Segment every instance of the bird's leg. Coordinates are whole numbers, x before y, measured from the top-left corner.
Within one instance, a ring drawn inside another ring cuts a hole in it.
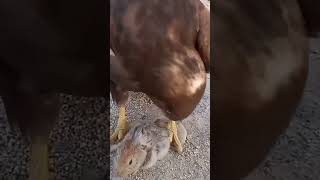
[[[3,97],[3,100],[8,118],[8,120],[12,122],[17,125],[21,131],[23,137],[31,137],[30,161],[28,164],[30,168],[29,171],[29,180],[47,180],[51,179],[54,174],[50,174],[48,167],[49,167],[48,154],[49,135],[52,128],[59,115],[60,104],[59,100],[60,98],[58,94],[47,94],[31,95],[26,94],[22,95],[17,95],[7,96]]]
[[[48,146],[48,145],[45,141],[41,141],[41,138],[38,138],[34,137],[31,144],[31,153],[30,160],[31,158],[30,167],[30,171],[29,180],[33,180],[37,179],[42,180],[52,180],[54,179],[54,175],[53,172],[50,172],[49,169]]]
[[[175,121],[170,121],[168,124],[167,128],[169,131],[169,135],[170,141],[175,147],[177,152],[181,153],[183,149],[182,144],[179,138],[178,133],[177,125]]]
[[[113,143],[117,141],[117,140],[121,140],[124,137],[128,130],[127,123],[126,113],[125,106],[123,105],[121,105],[119,109],[119,117],[117,127],[114,133],[112,134],[110,139],[111,143]]]

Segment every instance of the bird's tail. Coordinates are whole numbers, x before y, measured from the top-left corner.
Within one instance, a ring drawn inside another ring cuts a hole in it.
[[[197,39],[197,49],[204,63],[205,67],[207,73],[210,73],[210,12],[199,0],[199,29]]]

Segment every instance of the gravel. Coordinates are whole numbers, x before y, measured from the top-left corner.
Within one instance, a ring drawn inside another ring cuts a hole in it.
[[[52,149],[49,156],[56,173],[56,180],[86,179],[91,180],[100,179],[104,177],[109,169],[109,155],[107,152],[108,144],[109,112],[107,111],[109,104],[107,98],[90,98],[76,97],[69,95],[60,95],[63,105],[60,110],[60,116],[51,134],[51,141],[50,145]],[[22,136],[18,128],[10,129],[2,102],[0,100],[0,179],[26,180],[28,169],[27,164],[29,160],[29,146],[30,140]]]
[[[144,170],[138,171],[138,173],[128,178],[122,178],[125,179],[135,179],[139,180],[146,179],[150,180],[155,179],[175,179],[179,180],[186,179],[194,179],[198,180],[203,179],[210,179],[210,83],[208,83],[205,92],[205,94],[201,101],[193,113],[189,117],[182,121],[188,133],[186,143],[182,154],[178,154],[174,150],[170,150],[168,155],[163,159],[157,162],[152,168]],[[130,93],[130,97],[127,106],[127,116],[129,121],[146,121],[163,115],[160,109],[155,106],[147,96],[141,93]],[[118,116],[118,109],[112,102],[110,112],[110,125],[114,131]],[[210,81],[210,75],[206,78]],[[114,170],[111,167],[111,172]]]

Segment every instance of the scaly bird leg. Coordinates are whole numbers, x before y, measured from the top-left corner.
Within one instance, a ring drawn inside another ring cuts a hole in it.
[[[117,140],[121,140],[124,137],[128,130],[127,123],[127,121],[125,107],[124,105],[121,105],[119,109],[119,117],[117,127],[114,133],[112,134],[110,139],[111,143],[113,143],[117,141]]]
[[[168,124],[167,130],[168,128],[169,132],[169,135],[170,141],[175,147],[177,152],[181,153],[183,150],[182,144],[179,138],[178,133],[177,125],[175,121],[170,121]]]
[[[32,143],[31,146],[31,154],[30,171],[29,180],[53,180],[54,178],[54,174],[51,172],[49,172],[49,168],[48,151],[48,145],[45,143]]]

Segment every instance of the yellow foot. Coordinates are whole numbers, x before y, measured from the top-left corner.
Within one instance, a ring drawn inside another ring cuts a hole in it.
[[[177,152],[181,153],[183,150],[182,144],[179,138],[177,125],[175,121],[170,121],[168,124],[168,125],[167,129],[169,130],[169,134],[170,142],[174,145]]]
[[[110,140],[111,143],[114,143],[120,140],[122,140],[124,136],[125,136],[127,132],[127,128],[116,128],[115,132],[111,135]]]
[[[115,143],[115,142],[123,139],[123,138],[126,134],[128,130],[127,123],[125,108],[124,106],[120,106],[119,112],[119,116],[118,123],[117,127],[114,133],[111,135],[110,140],[111,143]]]

